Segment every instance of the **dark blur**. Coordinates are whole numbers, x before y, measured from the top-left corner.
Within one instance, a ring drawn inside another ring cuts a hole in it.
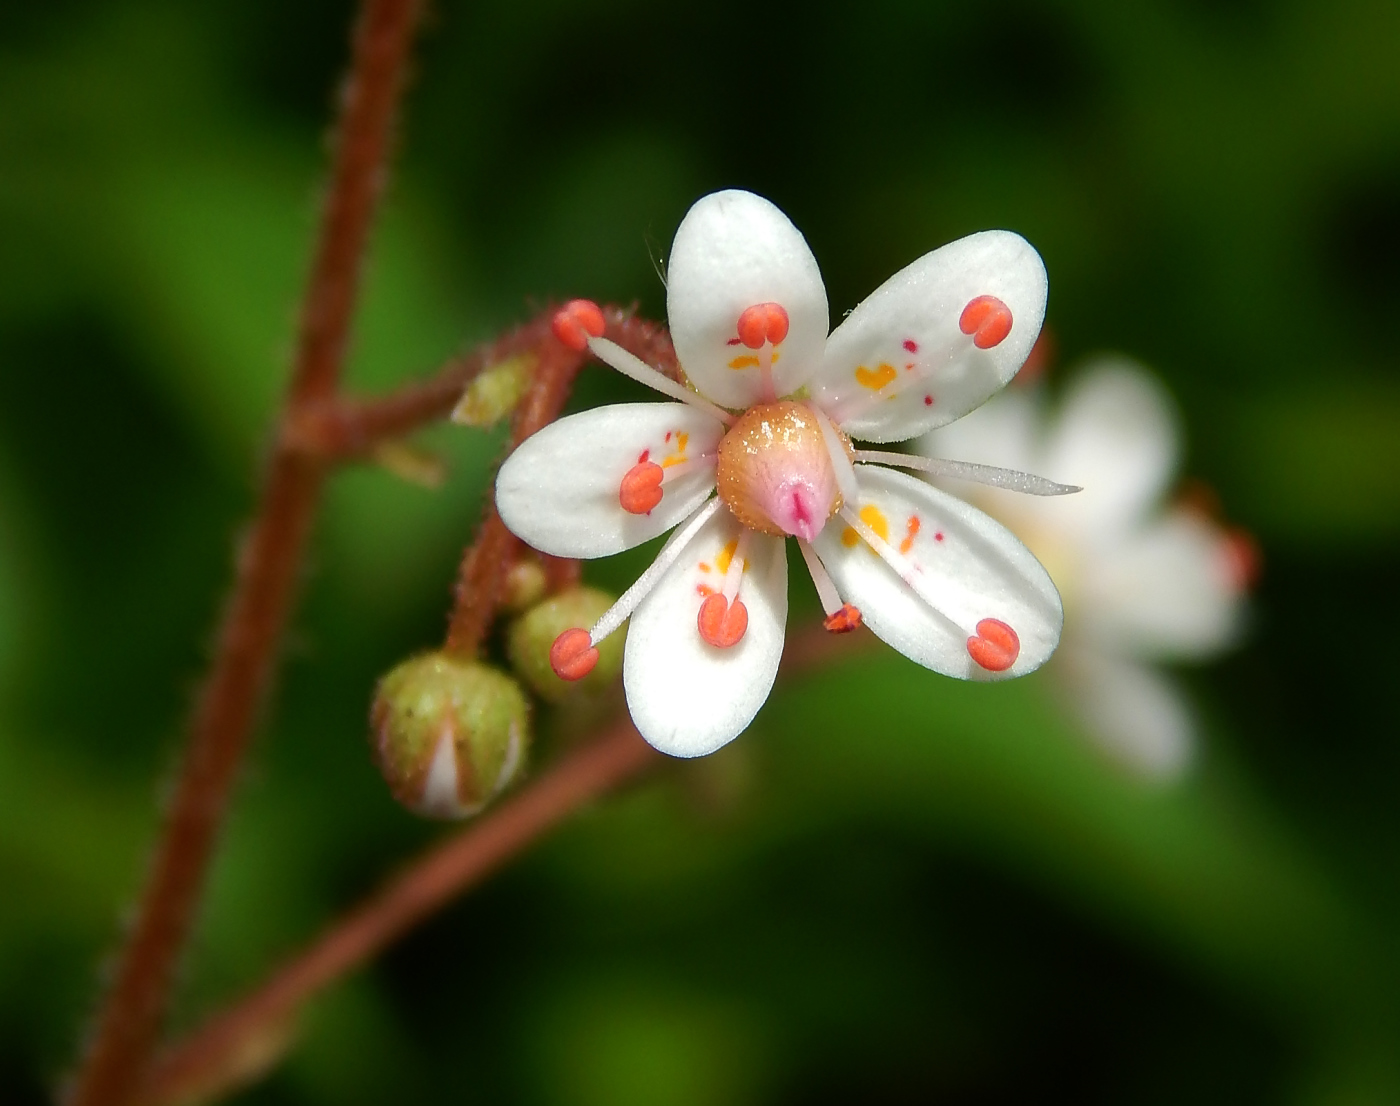
[[[747,4],[438,0],[419,55],[391,197],[375,241],[350,380],[368,390],[424,373],[556,296],[665,305],[654,265],[690,203],[715,187],[751,187],[787,210],[821,261],[835,318],[908,260],[986,226],[1019,230],[1042,252],[1051,277],[1052,389],[1080,357],[1120,349],[1154,367],[1179,398],[1189,439],[1186,466],[1261,543],[1265,566],[1244,648],[1182,675],[1205,725],[1197,772],[1178,786],[1146,785],[1093,752],[1053,708],[1042,675],[992,688],[943,680],[883,648],[782,688],[734,746],[600,803],[309,1010],[290,1060],[239,1102],[335,1104],[473,1102],[609,1106],[834,1103],[1291,1103],[1343,1106],[1400,1101],[1400,728],[1395,725],[1400,514],[1400,7],[1389,0],[1164,2],[872,0],[777,11]],[[353,6],[341,0],[53,0],[7,4],[0,19],[0,1098],[44,1102],[73,1056],[123,913],[132,903],[277,404],[323,176],[325,133]],[[364,466],[334,481],[277,695],[238,794],[176,1007],[181,1026],[243,987],[440,830],[395,806],[367,755],[365,715],[373,679],[402,656],[439,640],[454,561],[471,534],[500,435],[441,428],[423,438],[452,463],[448,485],[434,494]],[[646,551],[588,567],[589,579],[620,591]],[[574,403],[638,394],[593,368]]]

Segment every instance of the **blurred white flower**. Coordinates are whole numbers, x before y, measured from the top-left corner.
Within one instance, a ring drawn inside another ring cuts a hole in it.
[[[1245,594],[1257,560],[1253,543],[1243,533],[1222,528],[1200,505],[1163,503],[1178,462],[1179,436],[1175,408],[1165,389],[1143,368],[1123,359],[1103,359],[1081,372],[1055,412],[1039,387],[1007,391],[957,422],[926,435],[918,451],[1033,471],[1084,487],[1080,494],[1051,502],[980,486],[965,495],[1010,527],[1050,571],[1062,594],[1066,615],[1060,650],[1048,670],[1056,675],[1068,705],[1090,736],[1115,758],[1148,777],[1171,781],[1190,766],[1196,746],[1196,723],[1185,696],[1156,662],[1206,660],[1230,646],[1241,629]]]

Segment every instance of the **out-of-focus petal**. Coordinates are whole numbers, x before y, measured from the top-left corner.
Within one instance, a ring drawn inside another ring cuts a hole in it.
[[[706,524],[633,615],[628,633],[624,665],[624,681],[629,709],[639,732],[658,750],[677,757],[698,757],[716,750],[744,731],[766,699],[775,679],[782,652],[787,608],[786,558],[783,540],[751,532],[747,540],[746,567],[738,595],[749,613],[744,637],[728,648],[717,648],[703,641],[696,622],[706,594],[721,591],[727,566],[740,536],[740,526],[728,512],[722,511]]]
[[[912,567],[911,579],[905,580],[838,517],[829,523],[813,544],[844,600],[858,606],[867,625],[881,638],[918,663],[949,676],[982,679],[1010,678],[1036,669],[1049,657],[1060,637],[1062,611],[1057,591],[1043,567],[1011,532],[974,507],[914,477],[878,466],[855,465],[861,495],[858,513]],[[983,619],[995,619],[1012,628],[1019,640],[1019,656],[1007,670],[993,673],[977,665],[969,655],[967,641]]]
[[[819,365],[828,329],[828,302],[818,266],[803,236],[777,207],[765,199],[745,191],[731,190],[706,195],[691,208],[677,231],[667,269],[667,307],[670,330],[680,364],[701,395],[725,407],[743,408],[761,400],[759,361],[763,351],[750,348],[739,339],[739,320],[747,308],[776,303],[787,315],[787,335],[777,344],[773,372],[777,396],[787,395],[803,385]]]
[[[638,462],[649,459],[662,467],[714,454],[725,427],[715,419],[682,403],[642,403],[607,406],[579,413],[550,424],[521,444],[501,466],[496,485],[496,505],[510,531],[535,548],[560,557],[593,558],[620,552],[662,534],[694,511],[709,495],[715,484],[714,463],[702,463],[663,485],[661,501],[647,514],[633,514],[623,509],[619,497],[622,480]]]
[[[1035,470],[1052,479],[1079,485],[1085,490],[1059,505],[1064,526],[1078,531],[1089,527],[1097,534],[1118,533],[1135,527],[1161,496],[1177,465],[1179,437],[1175,406],[1165,388],[1148,371],[1125,359],[1107,359],[1082,372],[1071,387],[1047,438],[1043,466]]]
[[[1110,756],[1143,777],[1163,783],[1182,777],[1194,759],[1196,744],[1194,717],[1181,692],[1169,678],[1150,667],[1124,658],[1086,649],[1069,650],[1069,646],[1054,666],[1070,708],[1092,740]]]
[[[1115,543],[1107,554],[1093,556],[1078,585],[1080,600],[1075,607],[1084,633],[1102,647],[1141,657],[1187,659],[1210,657],[1231,643],[1241,628],[1244,596],[1231,564],[1228,539],[1215,525],[1191,510],[1175,510]]]
[[[814,399],[853,437],[876,442],[902,441],[963,416],[1001,389],[1022,366],[1042,326],[1047,292],[1046,270],[1037,253],[1022,237],[1007,231],[984,231],[934,250],[894,275],[854,310],[829,337],[820,373],[810,382]],[[970,303],[980,297],[994,297],[1010,311],[1010,332],[988,348],[980,348],[959,324]]]

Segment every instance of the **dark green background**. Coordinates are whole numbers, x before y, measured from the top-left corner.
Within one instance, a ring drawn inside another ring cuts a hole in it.
[[[1400,8],[1389,0],[965,3],[887,0],[808,6],[438,1],[421,50],[392,195],[376,237],[351,378],[365,388],[421,375],[555,295],[663,304],[652,264],[692,200],[715,187],[748,186],[782,205],[814,246],[836,317],[894,270],[935,245],[984,226],[1022,231],[1047,260],[1058,369],[1109,348],[1154,365],[1181,398],[1190,439],[1187,465],[1262,542],[1266,564],[1246,648],[1186,678],[1208,728],[1198,776],[1163,791],[1127,779],[1066,730],[1038,677],[998,688],[959,686],[881,650],[781,690],[732,750],[603,802],[312,1008],[292,1059],[244,1102],[608,1104],[1008,1102],[1358,1104],[1400,1101],[1400,815],[1395,708],[1400,466]],[[67,1066],[94,998],[94,979],[133,895],[268,438],[315,219],[331,90],[344,57],[349,3],[263,0],[7,3],[0,7],[0,1084],[5,1102],[41,1102]],[[449,485],[434,495],[367,468],[337,478],[319,531],[279,693],[242,783],[177,1004],[187,1026],[440,832],[394,807],[366,757],[364,711],[375,674],[439,635],[453,563],[471,528],[500,436],[441,429],[427,438],[453,462]],[[577,404],[636,393],[596,368],[584,376]],[[646,553],[589,568],[592,580],[620,589]]]

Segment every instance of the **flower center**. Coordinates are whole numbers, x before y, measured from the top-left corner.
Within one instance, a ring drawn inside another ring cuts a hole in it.
[[[811,542],[842,504],[831,457],[815,412],[801,402],[784,401],[750,407],[719,443],[717,479],[719,497],[744,527],[778,536],[792,535]],[[842,446],[851,454],[850,442],[840,434]]]

